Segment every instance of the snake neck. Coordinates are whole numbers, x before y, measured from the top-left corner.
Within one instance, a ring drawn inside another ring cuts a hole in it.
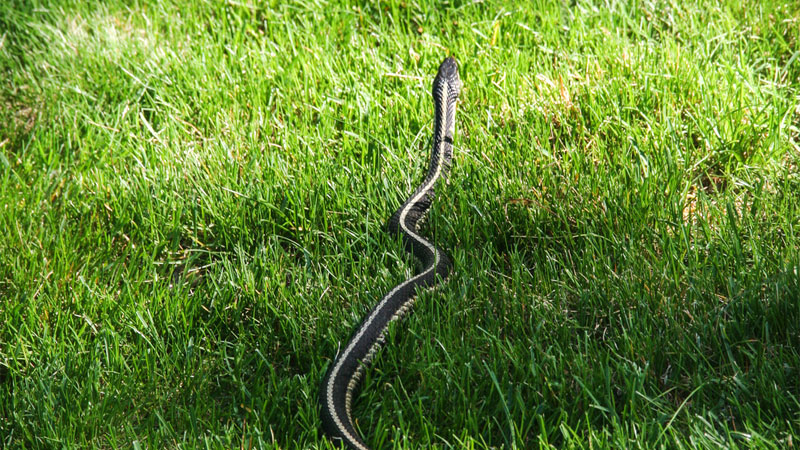
[[[431,205],[435,195],[435,183],[440,178],[446,178],[452,161],[452,146],[455,121],[455,107],[460,87],[460,80],[448,81],[437,76],[434,82],[433,92],[435,113],[434,118],[434,128],[429,165],[425,179],[399,209],[391,217],[388,226],[390,232],[410,235],[418,240],[425,240],[416,233],[418,224],[426,215]]]

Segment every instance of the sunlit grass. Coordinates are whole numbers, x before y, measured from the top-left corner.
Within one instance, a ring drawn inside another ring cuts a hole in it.
[[[423,176],[432,119],[430,85],[437,66],[448,53],[458,57],[464,87],[458,109],[454,164],[448,184],[440,188],[424,232],[454,256],[455,273],[445,286],[421,296],[411,317],[391,329],[389,342],[368,374],[353,411],[363,435],[373,447],[534,448],[790,448],[799,444],[800,408],[800,8],[792,2],[460,2],[421,4],[417,2],[200,2],[13,2],[0,4],[0,446],[8,448],[97,447],[325,448],[316,407],[316,389],[325,369],[371,304],[415,270],[398,240],[383,233],[385,221]]]

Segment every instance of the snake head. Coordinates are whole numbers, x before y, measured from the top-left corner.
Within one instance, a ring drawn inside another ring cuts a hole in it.
[[[458,67],[455,58],[451,57],[447,57],[440,65],[433,84],[434,93],[434,97],[436,97],[435,91],[446,84],[449,91],[445,94],[458,96],[461,87],[461,83],[458,72]]]

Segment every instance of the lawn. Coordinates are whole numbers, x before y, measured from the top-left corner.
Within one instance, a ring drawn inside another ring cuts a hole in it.
[[[453,255],[455,272],[438,290],[421,293],[413,314],[393,326],[354,403],[354,417],[368,444],[380,448],[798,448],[800,439],[800,6],[794,1],[460,1],[272,1],[150,0],[101,2],[11,0],[0,3],[0,448],[330,448],[320,429],[316,390],[325,370],[372,304],[416,269],[399,240],[383,231],[387,219],[424,176],[433,117],[431,82],[440,61],[452,53],[459,61],[462,82],[450,183],[441,187],[422,232]]]

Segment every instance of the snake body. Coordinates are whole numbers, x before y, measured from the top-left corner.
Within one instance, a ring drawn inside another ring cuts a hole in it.
[[[356,450],[370,449],[356,431],[351,413],[351,408],[355,392],[364,370],[382,344],[389,323],[403,316],[413,304],[418,290],[431,288],[449,275],[453,264],[445,252],[418,234],[418,223],[426,215],[434,196],[434,186],[439,179],[446,175],[452,158],[452,143],[455,126],[456,101],[462,87],[455,58],[449,57],[442,62],[435,77],[432,90],[435,112],[430,164],[426,177],[416,190],[390,218],[388,226],[390,233],[401,234],[406,250],[422,262],[422,271],[393,288],[369,313],[356,330],[345,348],[333,361],[321,383],[319,398],[323,428],[334,441]]]

